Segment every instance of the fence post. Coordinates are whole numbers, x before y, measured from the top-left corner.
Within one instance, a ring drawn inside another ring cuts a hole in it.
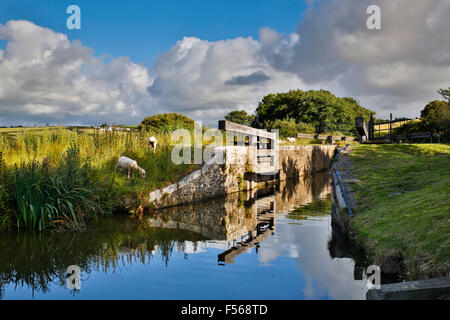
[[[389,128],[389,133],[390,143],[394,142],[393,141],[392,132],[392,113],[390,113],[390,117]]]
[[[373,114],[371,114],[369,124],[369,140],[374,140],[374,121]]]

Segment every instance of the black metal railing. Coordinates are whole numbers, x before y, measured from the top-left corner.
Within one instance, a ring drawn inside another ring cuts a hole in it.
[[[410,140],[422,139],[427,142],[429,138],[432,143],[434,135],[432,132],[417,132],[413,133],[403,132],[399,132],[398,128],[405,124],[409,123],[413,120],[408,119],[396,120],[392,120],[392,112],[389,120],[375,123],[375,122],[372,116],[370,120],[368,126],[369,136],[369,140],[376,141],[389,141],[390,143],[397,142],[401,140],[405,141]]]

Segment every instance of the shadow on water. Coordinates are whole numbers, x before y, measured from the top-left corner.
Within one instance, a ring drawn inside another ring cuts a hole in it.
[[[157,263],[167,267],[174,252],[178,252],[186,262],[189,253],[204,252],[204,247],[213,247],[207,261],[214,259],[216,265],[225,266],[239,264],[240,259],[252,250],[258,255],[261,246],[267,242],[267,247],[258,260],[264,259],[273,244],[276,256],[283,256],[282,249],[276,249],[276,241],[283,239],[293,232],[301,237],[303,229],[297,228],[304,223],[319,223],[326,232],[322,251],[326,250],[328,258],[349,257],[356,260],[355,275],[354,279],[362,279],[359,275],[363,264],[340,235],[329,231],[331,206],[331,180],[329,174],[317,174],[286,182],[271,188],[237,193],[203,202],[154,211],[140,220],[124,216],[100,220],[92,223],[88,232],[80,233],[25,232],[0,234],[0,298],[15,288],[23,288],[34,296],[35,292],[46,295],[54,286],[65,287],[67,278],[66,270],[69,265],[76,265],[80,267],[85,278],[94,273],[114,274],[120,266],[130,267],[134,264],[148,265]],[[281,244],[296,247],[309,244],[304,237],[296,242]],[[313,256],[309,261],[313,263],[318,258]],[[305,263],[297,258],[296,264]],[[312,236],[319,236],[316,231]],[[316,224],[309,227],[317,228]]]
[[[365,253],[360,247],[356,246],[353,240],[349,238],[348,234],[344,233],[339,226],[332,220],[332,226],[331,237],[328,243],[328,248],[331,258],[352,258],[355,262],[353,277],[356,280],[362,280],[366,277],[365,271],[368,265]],[[330,210],[334,210],[332,203]]]

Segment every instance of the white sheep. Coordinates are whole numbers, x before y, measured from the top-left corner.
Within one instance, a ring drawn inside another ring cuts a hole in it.
[[[110,126],[107,130],[108,132],[112,132],[113,130],[112,126],[111,128]]]
[[[297,138],[291,137],[287,137],[287,140],[292,143],[295,143],[296,139]]]
[[[140,172],[143,178],[145,178],[145,174],[146,174],[145,170],[139,167],[136,161],[127,157],[122,156],[122,157],[119,158],[115,166],[115,170],[114,168],[115,172],[118,166],[119,167],[124,170],[127,170],[128,176],[128,178],[130,178],[130,174],[132,169],[136,170]]]
[[[150,149],[153,149],[154,154],[156,150],[157,141],[155,137],[153,136],[148,139],[148,145]]]

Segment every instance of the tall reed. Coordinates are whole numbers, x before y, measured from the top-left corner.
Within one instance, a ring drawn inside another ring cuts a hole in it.
[[[16,168],[14,184],[15,188],[14,197],[16,205],[16,216],[17,226],[21,227],[41,230],[59,221],[76,227],[84,225],[85,216],[103,210],[97,203],[97,198],[98,187],[89,180],[88,172],[89,168],[88,164],[81,165],[78,145],[72,144],[67,150],[58,167],[50,169],[46,160],[41,163],[35,161],[20,168]]]

